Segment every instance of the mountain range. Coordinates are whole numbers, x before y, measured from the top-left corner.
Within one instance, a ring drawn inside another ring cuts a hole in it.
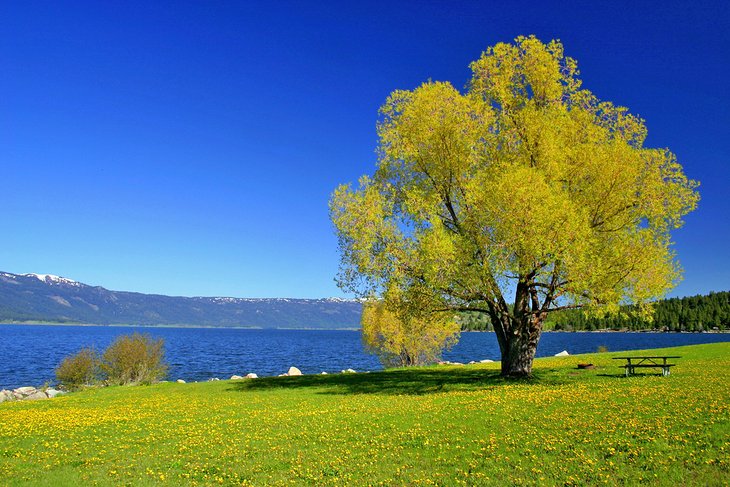
[[[63,277],[46,274],[15,274],[0,271],[0,323],[50,323],[110,325],[115,324],[136,325],[275,328],[311,328],[330,329],[359,327],[361,305],[360,301],[337,298],[314,299],[275,298],[189,297],[179,297],[108,290],[99,286],[91,286]]]

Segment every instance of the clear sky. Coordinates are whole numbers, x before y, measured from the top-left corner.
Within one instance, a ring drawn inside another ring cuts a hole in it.
[[[333,281],[339,257],[326,206],[333,188],[374,170],[377,110],[393,89],[413,89],[430,78],[464,86],[470,74],[468,66],[486,47],[522,35],[562,39],[568,56],[578,59],[585,88],[645,118],[649,131],[647,146],[671,148],[690,177],[701,181],[701,205],[674,235],[685,278],[672,294],[681,296],[730,289],[730,182],[728,158],[730,151],[730,2],[619,2],[615,1],[537,2],[378,2],[176,1],[162,2],[3,2],[0,6],[0,167],[2,207],[0,214],[0,271],[56,274],[112,289],[188,296],[285,297],[343,296]]]

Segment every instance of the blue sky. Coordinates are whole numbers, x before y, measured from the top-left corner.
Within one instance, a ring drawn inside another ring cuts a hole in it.
[[[111,289],[191,296],[284,297],[343,296],[333,280],[338,264],[336,241],[327,215],[327,201],[334,187],[374,171],[377,110],[393,89],[412,89],[430,78],[464,86],[470,74],[468,66],[486,47],[522,34],[563,40],[567,54],[578,60],[585,86],[601,98],[624,105],[647,121],[649,146],[671,148],[690,177],[701,181],[701,205],[673,237],[686,277],[672,294],[678,296],[730,289],[730,205],[728,195],[730,40],[730,8],[726,2],[357,2],[144,2],[4,2],[0,7],[0,157],[2,192],[0,270],[57,274]]]

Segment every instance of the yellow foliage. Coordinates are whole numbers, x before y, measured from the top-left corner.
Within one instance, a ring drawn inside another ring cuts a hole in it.
[[[340,187],[332,197],[331,208],[343,252],[342,284],[352,284],[355,276],[373,284],[367,292],[408,276],[421,276],[435,288],[442,288],[456,281],[479,283],[488,301],[514,285],[484,291],[485,282],[536,271],[535,282],[548,282],[554,272],[563,285],[561,299],[584,304],[617,304],[624,301],[644,301],[663,295],[680,275],[670,249],[669,230],[681,226],[683,216],[697,206],[696,182],[687,179],[671,151],[642,147],[646,132],[644,121],[580,88],[576,61],[565,56],[559,40],[544,44],[534,37],[518,37],[514,44],[497,44],[471,65],[474,74],[467,94],[462,94],[448,83],[428,82],[412,91],[394,91],[381,110],[379,162],[375,177],[362,179],[360,188]],[[469,296],[476,290],[457,284]]]
[[[407,305],[403,302],[393,302],[392,292],[388,300],[370,300],[364,304],[361,323],[363,340],[367,349],[379,357],[384,366],[403,366],[422,365],[433,363],[439,359],[442,350],[450,348],[457,341],[460,329],[453,315],[441,312],[421,313],[416,310],[407,310]]]

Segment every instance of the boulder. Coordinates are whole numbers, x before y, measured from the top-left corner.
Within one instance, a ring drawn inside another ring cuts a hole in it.
[[[214,378],[211,378],[207,381],[220,381],[220,379],[216,377],[212,377]]]
[[[556,357],[562,357],[569,356],[569,354],[567,350],[564,350],[554,355]]]
[[[24,400],[35,400],[48,399],[48,397],[43,391],[36,389],[35,392],[24,397]]]
[[[52,388],[41,389],[27,386],[11,390],[0,390],[0,403],[3,402],[13,400],[38,400],[52,398],[65,393],[63,391]]]
[[[488,359],[483,359],[485,360],[480,360],[479,363],[492,363],[495,361]]]
[[[246,375],[245,378],[250,379],[257,379],[258,377],[258,375],[254,373],[250,373]]]
[[[187,382],[186,381],[182,379],[177,379],[176,382],[179,383],[183,384]]]
[[[230,380],[236,380],[243,379],[243,377],[238,375],[232,375],[230,378]]]
[[[321,375],[328,375],[328,373],[324,371],[319,374]]]
[[[293,367],[290,367],[287,373],[288,376],[298,376],[302,375],[302,373],[297,367],[291,366]]]

